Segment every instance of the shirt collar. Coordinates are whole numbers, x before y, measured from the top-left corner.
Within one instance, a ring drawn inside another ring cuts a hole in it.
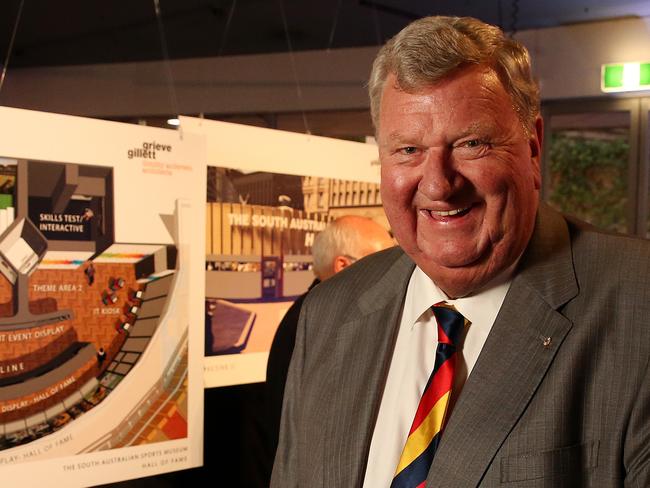
[[[424,272],[419,266],[415,267],[409,282],[405,307],[405,313],[409,314],[409,322],[412,329],[419,321],[428,319],[428,312],[431,306],[441,301],[454,305],[459,312],[471,322],[475,322],[482,317],[490,316],[495,318],[502,304],[511,283],[514,270],[518,262],[518,260],[511,266],[478,292],[469,296],[456,299],[449,299],[446,295]]]

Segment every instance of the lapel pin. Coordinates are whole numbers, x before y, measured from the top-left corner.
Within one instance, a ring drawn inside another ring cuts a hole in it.
[[[542,340],[542,345],[546,348],[547,348],[551,345],[552,341],[552,338],[550,337],[543,337]]]

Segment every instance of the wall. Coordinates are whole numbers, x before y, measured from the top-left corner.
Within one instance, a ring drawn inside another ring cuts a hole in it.
[[[569,26],[522,32],[515,37],[525,44],[530,50],[534,68],[540,82],[542,98],[548,100],[567,98],[600,97],[608,96],[600,91],[601,64],[617,62],[627,62],[650,61],[650,17],[638,18],[588,23]]]
[[[167,81],[173,77],[179,113],[187,114],[209,113],[216,114],[366,109],[368,105],[365,84],[377,47],[300,52],[294,54],[296,73],[301,85],[301,97],[297,92],[289,55],[285,53],[218,58],[175,60],[167,65],[163,62],[149,62],[63,67],[49,67],[9,70],[0,101],[1,105],[96,117],[163,116],[176,112]],[[599,89],[600,65],[609,62],[650,60],[650,17],[644,17],[583,24],[519,32],[516,36],[531,49],[536,72],[540,80],[544,99],[604,96]]]

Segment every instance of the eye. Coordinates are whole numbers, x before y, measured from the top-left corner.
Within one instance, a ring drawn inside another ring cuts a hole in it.
[[[473,139],[464,142],[460,144],[461,147],[472,148],[476,148],[482,145],[484,143],[483,142],[477,139]]]
[[[408,146],[400,149],[400,152],[406,155],[411,155],[416,153],[417,152],[417,148],[413,146]]]
[[[454,145],[454,150],[461,156],[469,159],[473,159],[485,156],[489,151],[491,147],[491,144],[485,140],[476,138],[478,139],[469,139],[461,141]]]

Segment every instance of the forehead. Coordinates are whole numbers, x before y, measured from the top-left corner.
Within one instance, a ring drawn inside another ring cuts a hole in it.
[[[518,120],[512,101],[495,72],[490,68],[483,65],[464,68],[436,83],[407,91],[400,88],[394,75],[389,75],[384,86],[381,102],[379,134],[388,135],[385,130],[416,130],[423,124],[442,124],[446,127],[453,127],[461,125],[468,129],[474,126],[512,124]]]

